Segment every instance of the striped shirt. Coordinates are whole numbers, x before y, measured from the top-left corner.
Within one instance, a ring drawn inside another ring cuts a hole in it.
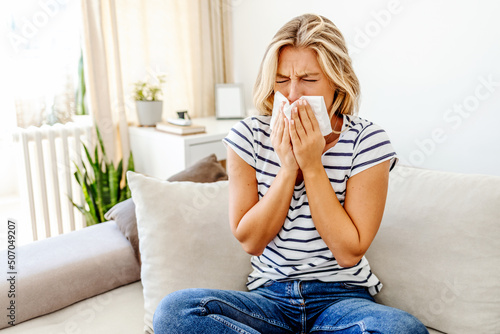
[[[317,231],[311,216],[305,185],[303,180],[301,184],[295,186],[288,213],[280,232],[266,247],[262,255],[251,257],[251,263],[254,270],[249,276],[247,286],[251,291],[270,280],[280,281],[295,280],[319,280],[325,282],[338,282],[367,287],[372,296],[380,291],[382,284],[372,272],[364,256],[356,266],[346,268],[340,267],[333,255]],[[341,205],[344,204],[347,180],[354,175],[386,160],[391,160],[391,170],[398,159],[385,131],[375,124],[358,117],[344,115],[341,135],[337,143],[322,155],[322,162],[331,184]],[[279,159],[272,146],[270,136],[270,124],[271,116],[253,116],[245,119],[236,124],[223,141],[226,146],[230,147],[246,162],[255,169],[258,186],[259,199],[265,196],[280,168]]]

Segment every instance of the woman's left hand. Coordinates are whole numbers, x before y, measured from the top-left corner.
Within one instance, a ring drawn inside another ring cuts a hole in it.
[[[311,168],[322,166],[321,157],[325,147],[325,140],[320,130],[319,124],[310,105],[309,105],[305,99],[300,99],[298,103],[298,106],[292,110],[290,126],[289,129],[293,152],[300,169],[304,172]]]

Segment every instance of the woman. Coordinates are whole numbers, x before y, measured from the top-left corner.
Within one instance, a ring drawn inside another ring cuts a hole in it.
[[[375,124],[354,116],[359,98],[359,83],[353,71],[343,37],[332,21],[317,15],[303,15],[290,21],[278,31],[264,56],[254,90],[254,101],[262,116],[247,118],[236,125],[224,140],[228,148],[228,164],[230,203],[229,215],[232,232],[252,258],[253,270],[247,284],[250,292],[192,289],[175,292],[164,298],[154,315],[154,333],[427,333],[426,329],[416,318],[405,312],[375,303],[372,296],[380,291],[382,284],[372,272],[364,255],[376,234],[382,218],[387,192],[389,171],[398,159],[385,132]],[[301,96],[322,96],[329,112],[333,132],[326,136],[321,135],[318,122],[310,106]],[[298,101],[289,121],[281,109],[271,131],[270,124],[275,92],[281,92],[291,103]]]

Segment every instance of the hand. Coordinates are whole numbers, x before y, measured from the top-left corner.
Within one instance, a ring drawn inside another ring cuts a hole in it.
[[[326,142],[320,130],[319,124],[313,112],[311,107],[306,100],[302,99],[297,103],[298,107],[293,109],[292,112],[289,130],[294,155],[300,169],[305,173],[308,169],[320,166],[322,166],[321,158]]]
[[[285,103],[283,102],[281,106],[280,111],[278,117],[275,122],[274,127],[271,133],[271,139],[272,145],[274,149],[278,156],[281,163],[281,168],[288,169],[292,171],[297,171],[299,167],[295,159],[290,138],[289,123],[290,122],[284,114],[283,109]]]

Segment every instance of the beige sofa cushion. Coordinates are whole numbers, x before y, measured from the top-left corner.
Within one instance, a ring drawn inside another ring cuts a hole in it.
[[[142,264],[141,276],[144,289],[145,329],[146,333],[152,333],[152,320],[155,309],[164,296],[176,290],[193,287],[244,290],[247,275],[251,272],[250,256],[246,254],[231,233],[228,220],[228,181],[211,183],[175,182],[162,181],[129,171],[127,176],[136,210]]]
[[[373,271],[383,281],[384,287],[376,297],[379,302],[408,311],[418,317],[427,326],[448,333],[496,333],[500,326],[500,177],[449,173],[405,167],[398,167],[391,172],[389,193],[382,225],[367,255]]]
[[[140,268],[130,244],[118,229],[114,222],[105,222],[76,231],[35,242],[17,248],[17,272],[15,304],[16,305],[15,320],[16,324],[60,309],[82,300],[102,293],[123,285],[139,280],[140,276]],[[10,301],[6,293],[0,293],[0,305],[9,305]],[[0,291],[9,291],[9,282],[3,278],[0,282]],[[0,321],[0,328],[7,327],[10,319],[4,315]],[[6,258],[6,251],[1,251],[0,258]]]
[[[144,307],[142,293],[143,289],[140,280],[71,305],[60,310],[2,330],[1,334],[113,334],[117,333],[122,334],[129,334],[141,333],[144,323],[143,318]]]

